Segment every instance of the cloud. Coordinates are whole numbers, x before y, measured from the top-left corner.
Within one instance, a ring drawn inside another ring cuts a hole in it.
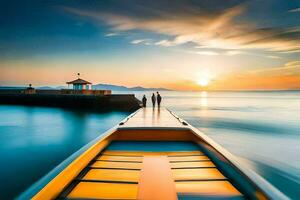
[[[300,61],[291,61],[285,64],[285,68],[293,68],[300,67]]]
[[[167,47],[189,43],[193,43],[201,47],[227,49],[263,49],[263,50],[284,52],[291,51],[298,51],[300,48],[300,28],[288,28],[258,27],[255,23],[248,20],[239,20],[244,16],[247,9],[247,4],[242,3],[228,4],[224,3],[221,7],[207,1],[203,1],[203,5],[188,5],[183,3],[183,1],[175,1],[171,4],[166,4],[162,5],[156,2],[151,4],[148,1],[135,4],[130,7],[121,10],[113,9],[102,10],[80,9],[65,7],[64,10],[70,13],[91,19],[97,23],[109,25],[112,30],[119,31],[141,30],[163,35],[170,39],[162,39],[154,44]]]
[[[151,43],[149,41],[151,40],[147,39],[136,39],[138,40],[134,40],[129,43],[134,44],[143,44],[141,43],[148,45]]]
[[[255,48],[266,49],[274,51],[291,51],[300,50],[300,28],[292,28],[288,29],[280,28],[260,28],[248,33],[239,35],[231,38],[237,41],[243,41],[243,46],[246,48]]]
[[[197,51],[195,52],[196,54],[205,55],[212,56],[219,55],[219,53],[212,51]]]
[[[182,52],[189,53],[190,53],[202,55],[217,56],[215,55],[228,56],[245,55],[253,56],[264,57],[274,59],[281,59],[281,57],[274,55],[267,55],[263,53],[256,53],[244,51],[236,50],[227,50],[221,49],[223,50],[217,49],[212,49],[206,50],[206,49],[208,48],[203,48],[198,46],[194,47],[197,49],[205,49],[205,50],[197,51],[190,50],[186,51],[184,51]]]
[[[245,52],[236,50],[232,50],[225,52],[224,55],[232,56],[236,55],[245,54]]]
[[[285,63],[283,66],[271,68],[265,68],[249,71],[250,74],[254,74],[266,76],[273,76],[290,75],[300,75],[300,61],[292,61]]]
[[[104,36],[108,37],[111,37],[119,35],[119,33],[118,33],[112,32],[114,33],[108,33]]]
[[[208,56],[212,56],[223,55],[225,55],[221,52],[210,50],[196,51],[190,50],[182,50],[181,52],[192,54],[203,55]]]
[[[279,52],[280,53],[285,53],[283,54],[290,53],[300,53],[300,49],[294,49],[296,50],[291,50]]]
[[[281,59],[281,57],[277,56],[270,55],[265,57],[275,59]]]
[[[298,8],[297,8],[289,10],[289,12],[300,12],[300,7]]]
[[[168,40],[161,40],[157,42],[154,44],[157,45],[168,47],[176,45],[172,42]]]

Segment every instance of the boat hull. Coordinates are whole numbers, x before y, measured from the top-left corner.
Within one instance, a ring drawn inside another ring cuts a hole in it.
[[[55,169],[51,173],[20,196],[19,199],[65,199],[164,199],[211,198],[236,199],[242,198],[259,199],[285,199],[286,197],[254,172],[242,166],[235,157],[204,134],[168,110],[156,111],[149,121],[149,110],[140,109],[128,117],[119,124],[89,144]]]

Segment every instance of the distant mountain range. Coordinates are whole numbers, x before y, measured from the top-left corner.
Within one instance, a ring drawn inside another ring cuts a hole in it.
[[[146,88],[138,86],[136,87],[128,87],[116,85],[108,84],[98,84],[96,85],[92,85],[93,89],[104,90],[121,91],[171,91],[170,89],[162,88]]]
[[[116,85],[108,84],[97,84],[92,86],[92,89],[103,90],[122,91],[171,91],[170,89],[162,88],[146,88],[138,86],[136,87],[128,87]],[[50,90],[59,89],[67,89],[67,87],[65,86],[52,87],[48,86],[42,86],[40,87],[36,87],[36,89]],[[11,86],[0,86],[0,89],[24,89],[27,87]]]

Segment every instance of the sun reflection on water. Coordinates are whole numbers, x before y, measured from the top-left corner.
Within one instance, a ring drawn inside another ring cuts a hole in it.
[[[200,104],[201,108],[207,108],[208,106],[208,101],[207,97],[208,95],[206,91],[202,91],[200,97]]]

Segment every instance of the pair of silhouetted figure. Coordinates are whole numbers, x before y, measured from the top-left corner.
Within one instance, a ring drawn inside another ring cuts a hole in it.
[[[157,96],[156,97],[154,93],[153,93],[151,98],[153,107],[155,107],[156,102],[157,100],[157,104],[159,108],[161,103],[162,98],[160,94],[158,93],[160,92],[157,92]],[[143,107],[147,107],[146,106],[147,99],[145,95],[144,95],[142,99]]]

